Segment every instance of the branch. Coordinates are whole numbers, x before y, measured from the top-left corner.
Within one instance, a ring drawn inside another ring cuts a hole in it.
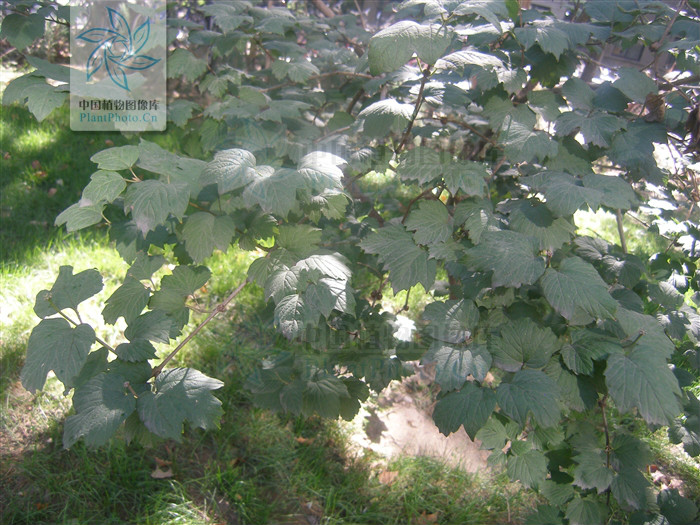
[[[325,17],[330,18],[334,18],[335,14],[330,7],[323,2],[323,0],[313,0],[314,5]]]
[[[624,234],[623,221],[623,215],[620,209],[616,209],[616,219],[618,232],[620,240],[621,247],[624,254],[627,254],[627,247],[625,238]]]
[[[395,151],[395,154],[398,155],[408,141],[411,131],[418,114],[423,101],[423,96],[424,88],[430,76],[430,66],[428,65],[423,72],[423,76],[421,82],[415,107],[413,113],[399,145]]]
[[[160,374],[169,361],[173,359],[178,352],[193,338],[198,334],[201,329],[205,326],[219,313],[224,311],[228,305],[242,290],[249,281],[247,278],[221,303],[212,310],[206,319],[202,322],[156,367],[154,367],[151,376],[156,377]]]
[[[60,310],[49,297],[48,301],[51,306],[56,310],[58,314],[71,324],[77,327],[83,323],[79,323],[70,318]],[[116,355],[116,351],[107,343],[99,337],[95,336],[95,340],[104,347]]]

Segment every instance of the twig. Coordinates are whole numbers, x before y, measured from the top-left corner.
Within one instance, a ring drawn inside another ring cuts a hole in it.
[[[616,209],[616,217],[617,227],[621,245],[622,250],[624,254],[627,254],[627,247],[625,238],[624,234],[623,221],[623,215],[620,209]]]
[[[49,298],[47,300],[52,307],[56,310],[58,314],[71,324],[75,326],[79,326],[84,323],[79,323],[70,318],[65,314],[64,314],[62,310],[58,308],[54,302]],[[107,343],[99,337],[95,335],[95,341],[103,346],[116,355],[116,351]],[[80,317],[77,311],[76,310],[76,314]]]
[[[193,338],[198,334],[201,329],[205,326],[219,313],[224,311],[228,305],[242,290],[249,281],[247,278],[221,303],[212,310],[206,319],[202,322],[167,356],[164,359],[158,366],[153,368],[152,377],[157,377],[162,371],[169,361],[173,359],[178,352]]]
[[[424,88],[430,76],[430,65],[428,65],[423,72],[423,77],[422,77],[417,99],[412,116],[404,133],[401,141],[394,153],[398,155],[408,141],[411,131],[418,114],[423,101],[423,96]]]
[[[609,431],[606,413],[606,408],[607,394],[603,396],[603,397],[599,403],[602,413],[604,429],[606,444],[605,443],[606,459],[606,467],[609,469],[611,465],[611,448]],[[610,487],[606,491],[606,504],[609,508],[610,504]]]
[[[434,188],[429,188],[425,190],[420,194],[410,201],[404,214],[402,218],[401,223],[404,224],[411,209],[414,204],[420,199],[426,196],[432,192]]]

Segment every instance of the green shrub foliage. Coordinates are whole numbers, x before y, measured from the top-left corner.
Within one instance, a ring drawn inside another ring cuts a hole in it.
[[[66,419],[64,443],[104,444],[121,427],[127,438],[148,442],[154,437],[180,439],[184,424],[212,428],[223,411],[214,393],[223,383],[191,368],[167,368],[171,357],[158,361],[153,343],[172,343],[189,323],[191,299],[209,281],[208,256],[233,246],[256,253],[246,278],[206,320],[224,308],[244,286],[259,286],[274,307],[274,327],[293,343],[286,352],[270,348],[246,386],[259,406],[296,414],[352,418],[370,390],[379,391],[406,373],[408,359],[434,363],[440,392],[434,411],[435,424],[445,435],[462,427],[492,452],[488,462],[547,497],[533,523],[601,524],[618,508],[640,523],[692,523],[698,509],[674,490],[655,495],[645,475],[649,452],[631,428],[668,426],[669,437],[693,456],[700,454],[700,402],[690,388],[698,381],[700,327],[698,266],[698,95],[700,24],[698,1],[684,1],[680,12],[656,0],[572,2],[568,18],[522,7],[514,0],[407,0],[379,28],[344,2],[335,17],[322,16],[311,3],[269,8],[248,0],[171,9],[169,126],[178,127],[179,150],[167,151],[144,137],[135,145],[107,149],[92,157],[96,170],[81,199],[56,219],[71,232],[108,220],[110,236],[130,268],[102,311],[106,323],[127,322],[122,343],[112,348],[79,316],[80,304],[103,288],[100,273],[62,268],[54,285],[36,296],[35,312],[42,319],[30,335],[22,382],[31,392],[42,388],[51,370],[72,394],[75,413]],[[27,56],[36,70],[9,83],[4,102],[24,101],[39,120],[65,101],[66,68]],[[11,1],[1,34],[21,50],[42,35],[44,18],[62,20],[59,8]],[[410,341],[396,340],[396,317],[381,300],[389,287],[394,291],[426,290],[426,304]],[[607,209],[618,217],[621,232],[616,245],[576,230],[575,211]],[[626,214],[638,219],[668,247],[658,253],[631,253],[621,220]],[[641,45],[649,62],[598,70],[600,58]]]

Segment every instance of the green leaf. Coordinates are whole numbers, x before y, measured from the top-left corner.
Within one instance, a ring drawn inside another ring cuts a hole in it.
[[[680,391],[677,380],[668,367],[665,359],[655,348],[642,346],[631,351],[628,355],[622,354],[611,355],[608,359],[608,364],[605,372],[606,384],[610,394],[620,412],[630,412],[634,406],[648,423],[666,425],[682,411],[678,398]]]
[[[80,205],[84,206],[101,203],[111,203],[121,194],[126,187],[126,182],[123,177],[116,172],[100,170],[92,174],[90,182],[83,190]]]
[[[573,458],[577,465],[574,470],[574,479],[573,484],[585,490],[594,489],[599,493],[601,493],[608,489],[613,480],[614,474],[613,470],[606,466],[606,453],[598,448],[581,452]]]
[[[518,287],[524,284],[532,284],[543,274],[545,267],[544,260],[537,255],[538,247],[538,242],[533,238],[514,231],[487,231],[481,235],[480,242],[477,246],[467,251],[467,262],[471,268],[482,271],[493,271],[492,283],[493,287],[501,286]]]
[[[497,0],[472,0],[467,2],[461,2],[453,11],[454,15],[467,15],[474,14],[483,18],[492,24],[499,33],[503,32],[500,21],[507,18],[509,13],[504,2]]]
[[[561,350],[562,358],[567,367],[576,374],[592,375],[593,370],[593,361],[604,358],[611,354],[621,352],[622,349],[618,341],[614,340],[610,337],[587,330],[573,330],[570,332],[572,343],[571,345],[567,345]]]
[[[241,149],[229,149],[216,153],[213,160],[209,162],[204,170],[202,175],[205,180],[215,182],[218,187],[218,191],[220,195],[246,186],[257,178],[255,170],[253,169],[256,165],[256,160],[254,155],[248,151]]]
[[[630,184],[620,177],[595,174],[586,174],[582,180],[585,187],[600,191],[602,195],[600,201],[601,204],[615,209],[628,210],[639,202],[636,193]]]
[[[407,230],[414,231],[414,239],[417,244],[428,245],[446,241],[452,235],[452,220],[445,205],[440,200],[433,200],[429,201],[422,201],[409,215],[405,224]]]
[[[196,212],[188,218],[183,229],[182,236],[187,252],[192,258],[197,263],[201,262],[212,254],[215,247],[225,252],[228,248],[235,234],[236,225],[233,219],[229,215],[217,216],[207,212]]]
[[[507,460],[507,470],[509,477],[513,480],[519,480],[525,487],[536,488],[543,482],[547,473],[547,469],[545,456],[541,452],[534,450],[529,450],[523,454],[517,455],[509,456]]]
[[[698,508],[693,501],[680,495],[677,489],[667,489],[659,492],[657,500],[661,512],[673,525],[690,525],[697,516],[698,512]]]
[[[218,424],[218,420],[223,412],[221,408],[221,402],[210,393],[224,386],[221,381],[208,377],[196,370],[188,368],[177,368],[164,371],[155,379],[153,391],[147,391],[140,396],[137,402],[139,416],[148,430],[163,438],[171,438],[179,442],[181,440],[182,426],[185,420],[189,421],[191,425],[206,429],[214,428]]]
[[[32,330],[27,345],[27,357],[20,376],[23,387],[33,393],[43,388],[48,372],[53,370],[59,380],[69,389],[72,385],[72,381],[77,377],[86,361],[90,348],[95,341],[95,333],[90,325],[82,324],[74,328],[63,319],[44,319]]]
[[[103,286],[101,274],[96,270],[91,269],[80,272],[74,275],[72,266],[60,266],[59,274],[51,290],[42,290],[37,294],[34,309],[37,316],[44,318],[55,314],[59,311],[68,308],[76,310],[79,304],[101,291]]]
[[[526,422],[528,413],[531,412],[535,420],[544,427],[556,426],[559,422],[560,416],[560,410],[557,400],[559,396],[559,390],[553,380],[539,370],[521,370],[516,373],[510,382],[502,382],[498,387],[496,393],[498,403],[504,413],[522,426]]]
[[[542,368],[546,365],[553,353],[559,349],[560,344],[555,334],[548,328],[541,328],[530,319],[526,318],[517,320],[503,327],[498,335],[490,338],[488,347],[494,359],[494,363],[501,369],[514,373],[524,367],[531,368]]]
[[[573,498],[575,494],[574,487],[570,484],[559,483],[555,482],[550,479],[546,479],[540,486],[540,491],[552,505],[562,506]]]
[[[10,13],[4,17],[0,31],[0,37],[6,38],[12,46],[21,51],[33,43],[38,38],[44,35],[46,21],[43,15],[36,13],[25,15]]]
[[[611,491],[619,503],[626,507],[630,507],[637,510],[647,508],[648,495],[647,492],[651,488],[651,484],[641,472],[635,468],[623,468],[615,476],[611,484]]]
[[[82,436],[87,446],[99,446],[107,443],[119,427],[136,408],[136,400],[125,386],[125,381],[122,376],[111,373],[101,373],[83,385],[77,388],[73,396],[73,404],[77,414],[67,418],[64,426],[63,447],[68,449]]]
[[[164,224],[167,218],[172,214],[178,219],[182,219],[189,202],[189,192],[185,183],[166,183],[155,180],[145,180],[130,185],[127,189],[124,201],[124,213],[130,213],[138,229],[145,235],[160,225]]]
[[[557,154],[558,148],[558,144],[550,138],[548,134],[538,130],[534,130],[529,124],[518,120],[512,115],[507,115],[504,120],[502,125],[502,129],[499,139],[505,146],[505,151],[507,158],[513,162],[530,162],[537,158],[541,161],[548,157],[553,157]]]
[[[208,64],[206,60],[197,58],[189,51],[183,48],[177,48],[167,57],[167,72],[168,78],[176,78],[184,76],[186,80],[192,82],[198,78],[207,71]]]
[[[479,314],[478,309],[472,301],[466,300],[449,300],[445,302],[433,302],[425,306],[422,318],[430,323],[427,328],[427,333],[435,339],[449,343],[460,344],[470,339],[473,331],[479,321]]]
[[[80,203],[75,203],[58,215],[55,221],[56,226],[66,225],[66,231],[71,232],[75,231],[100,223],[103,219],[102,212],[104,208],[104,204],[94,205],[84,205]]]
[[[311,320],[313,315],[300,295],[296,294],[284,296],[277,304],[274,315],[274,322],[284,336],[291,340],[303,335],[307,323]]]
[[[580,132],[584,139],[586,144],[591,144],[602,147],[609,147],[612,141],[612,138],[615,133],[626,126],[626,121],[613,115],[597,111],[587,114],[583,114],[573,111],[563,113],[558,117],[555,123],[557,135],[566,136]]]
[[[204,161],[180,156],[166,150],[154,143],[141,138],[138,146],[139,156],[137,166],[145,170],[162,175],[161,182],[184,184],[188,187],[190,197],[195,198],[201,190],[205,182],[202,173],[207,165]]]
[[[584,187],[580,180],[568,174],[564,173],[547,171],[523,180],[525,184],[543,193],[546,199],[546,206],[557,216],[570,216],[585,205],[589,206],[593,211],[599,207],[603,195],[598,189]]]
[[[115,352],[121,360],[129,362],[142,362],[156,357],[156,351],[153,345],[146,339],[139,339],[137,338],[130,342],[120,344],[115,348]]]
[[[495,55],[479,51],[473,47],[467,47],[442,57],[435,64],[435,68],[447,70],[462,69],[467,66],[475,65],[491,69],[495,68],[499,69],[504,67],[503,61]]]
[[[588,112],[595,108],[594,99],[595,93],[587,83],[579,78],[573,77],[566,81],[562,87],[562,94],[573,108]]]
[[[299,255],[306,255],[316,250],[321,241],[321,230],[313,226],[306,224],[287,224],[279,227],[279,234],[276,243],[283,248]]]
[[[577,257],[570,257],[561,262],[559,269],[548,268],[541,280],[542,291],[547,299],[554,309],[573,324],[587,324],[594,319],[604,319],[613,317],[617,309],[617,302],[608,294],[607,286],[592,265]]]
[[[311,378],[306,383],[303,393],[303,400],[302,413],[307,417],[316,414],[322,417],[333,418],[337,418],[340,412],[342,398],[348,398],[349,394],[344,382],[340,379],[334,376],[324,372],[318,372]]]
[[[499,450],[503,448],[508,440],[514,439],[520,432],[518,425],[513,422],[509,422],[505,427],[496,417],[490,417],[481,429],[476,433],[476,439],[480,441],[483,449],[492,450],[494,449]]]
[[[323,275],[337,280],[346,281],[350,279],[352,273],[347,265],[348,261],[345,257],[338,253],[322,253],[315,254],[298,261],[293,267],[300,270],[305,270],[312,272],[318,271]]]
[[[342,183],[343,173],[340,167],[346,164],[345,160],[337,156],[327,152],[321,151],[314,151],[301,158],[298,164],[297,172],[310,190],[316,192],[320,192],[327,189],[342,189]]]
[[[565,104],[562,98],[549,90],[534,90],[528,96],[528,106],[548,122],[554,122],[561,113],[559,108]]]
[[[373,75],[395,71],[407,63],[415,52],[424,63],[432,65],[442,56],[452,40],[451,30],[447,26],[431,25],[421,25],[412,21],[400,21],[378,32],[370,39],[368,52],[370,71]]]
[[[127,324],[130,324],[133,320],[139,316],[148,303],[150,296],[150,291],[137,280],[127,275],[123,283],[107,300],[102,313],[105,322],[109,324],[114,324],[119,317],[124,317]]]
[[[566,33],[547,20],[541,20],[535,22],[533,26],[521,27],[515,27],[514,33],[519,42],[527,49],[538,43],[544,52],[553,54],[558,59],[570,46],[569,38]]]
[[[265,288],[264,296],[266,300],[272,298],[277,303],[286,296],[296,293],[298,285],[299,270],[284,267],[271,272],[265,282],[264,288]]]
[[[442,173],[443,169],[440,163],[440,158],[438,152],[431,148],[419,146],[406,152],[401,155],[397,172],[403,180],[416,181],[420,184],[423,185],[436,178]]]
[[[425,290],[429,290],[435,280],[436,270],[436,260],[429,260],[427,252],[416,245],[411,235],[400,224],[391,224],[373,232],[360,242],[360,246],[366,253],[377,254],[380,262],[388,269],[393,290],[395,294],[401,290],[408,289],[421,282]]]
[[[567,505],[565,517],[569,520],[569,525],[587,525],[603,523],[605,516],[605,512],[601,510],[601,504],[593,497],[579,497],[577,496]]]
[[[612,85],[633,101],[641,103],[645,102],[647,95],[658,93],[658,88],[655,82],[643,72],[635,68],[623,67],[618,70],[619,77]]]
[[[98,164],[98,169],[108,171],[119,171],[131,168],[137,162],[139,155],[139,149],[137,146],[127,145],[128,146],[115,147],[103,150],[93,155],[90,159],[93,162]]]
[[[482,163],[467,161],[451,163],[444,167],[444,179],[447,189],[454,195],[457,191],[461,190],[467,195],[473,195],[475,196],[484,195],[486,188],[486,180],[490,174]]]
[[[517,200],[510,209],[510,228],[516,231],[535,238],[539,240],[539,249],[553,251],[560,248],[564,244],[570,241],[576,230],[572,223],[561,217],[555,218],[547,207],[537,201],[529,200]]]
[[[486,231],[496,231],[500,230],[498,221],[493,214],[493,207],[490,201],[485,199],[467,199],[459,202],[455,207],[454,214],[454,222],[455,226],[463,226],[464,230],[469,233],[469,238],[476,244],[480,243],[481,235]]]
[[[364,133],[371,137],[383,137],[387,135],[392,131],[399,132],[406,126],[412,115],[414,109],[412,105],[399,103],[394,98],[387,98],[387,99],[376,102],[365,108],[358,114],[358,118],[364,120]]]
[[[200,110],[200,106],[192,101],[182,99],[178,99],[168,103],[167,110],[167,118],[181,128],[185,126],[192,117],[193,112],[196,110]]]
[[[282,169],[275,171],[271,168],[264,171],[258,170],[258,177],[244,190],[243,197],[246,201],[258,204],[264,212],[286,217],[296,205],[296,190],[304,187],[304,182],[296,171],[288,169]]]
[[[470,375],[478,381],[483,381],[491,366],[491,356],[483,345],[474,344],[464,347],[456,347],[440,342],[434,342],[423,358],[421,363],[435,363],[436,381],[441,387],[442,392],[461,388]]]
[[[495,394],[491,389],[479,387],[474,382],[468,382],[458,391],[449,393],[438,400],[433,412],[433,418],[439,430],[445,435],[456,432],[462,424],[471,439],[475,439],[477,433],[487,422],[495,407],[496,401]]]
[[[139,316],[127,327],[124,333],[125,337],[130,341],[134,341],[138,339],[144,339],[155,342],[164,343],[168,344],[170,340],[169,336],[172,324],[172,320],[167,317],[165,311],[153,310]]]
[[[67,93],[60,91],[48,84],[44,83],[40,84],[32,84],[25,89],[23,95],[27,97],[27,107],[37,120],[41,122],[55,109],[63,105],[67,97]]]

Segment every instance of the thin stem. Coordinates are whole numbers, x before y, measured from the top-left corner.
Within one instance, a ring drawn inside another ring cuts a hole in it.
[[[404,214],[402,218],[401,223],[404,224],[409,213],[412,207],[417,201],[431,193],[432,193],[433,189],[434,188],[429,188],[425,190],[420,194],[410,201]]]
[[[623,221],[623,215],[620,209],[616,209],[616,219],[618,232],[621,246],[623,253],[627,254],[627,247],[625,238],[624,234]]]
[[[48,301],[51,306],[56,310],[58,314],[71,324],[75,326],[75,327],[79,326],[84,323],[79,323],[75,321],[62,312],[63,311],[57,307],[55,303],[49,298]],[[107,343],[99,337],[95,336],[95,340],[104,347],[113,353],[116,354],[115,350]]]
[[[607,394],[603,396],[603,397],[599,403],[602,413],[603,423],[605,436],[606,466],[609,469],[611,465],[611,454],[610,437],[608,423],[606,413],[606,408]],[[610,504],[610,491],[609,487],[606,491],[606,504],[609,508]]]
[[[201,323],[167,356],[164,359],[158,366],[153,368],[152,377],[157,377],[162,371],[169,361],[171,361],[180,350],[189,343],[191,339],[195,337],[199,332],[205,326],[219,313],[224,311],[228,305],[242,290],[249,281],[247,278],[221,303],[213,309],[205,320]]]
[[[404,133],[401,141],[394,153],[398,155],[408,141],[412,128],[420,110],[423,100],[423,96],[424,88],[430,76],[430,66],[428,65],[423,72],[423,76],[421,82],[414,110],[407,127]]]

